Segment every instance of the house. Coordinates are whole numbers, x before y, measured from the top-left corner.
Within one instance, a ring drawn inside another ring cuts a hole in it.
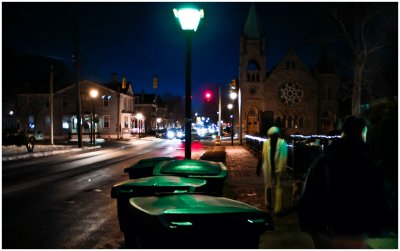
[[[141,94],[135,95],[133,91],[132,84],[122,77],[122,81],[118,82],[116,74],[113,74],[111,82],[101,84],[86,80],[80,82],[80,95],[82,130],[82,138],[90,138],[93,129],[97,138],[114,139],[127,138],[136,133],[152,133],[158,129],[169,128],[173,123],[160,97],[155,94],[145,94],[142,90]],[[37,92],[31,91],[17,94],[17,104],[19,104],[16,111],[20,124],[26,126],[30,132],[38,132],[44,135],[44,139],[49,139],[51,131],[51,123],[53,126],[53,135],[55,140],[65,140],[77,138],[78,132],[76,111],[77,111],[76,85],[70,85],[53,93],[53,123],[51,122],[50,95],[47,91],[41,91]],[[93,90],[97,90],[97,96],[93,97],[89,94]],[[93,118],[94,126],[92,123]]]
[[[94,113],[95,124],[94,129],[97,137],[111,139],[130,137],[132,126],[131,119],[134,109],[134,95],[130,84],[124,79],[116,90],[97,83],[86,80],[80,82],[81,120],[82,118],[82,134],[83,138],[90,137],[91,127],[91,120]],[[53,122],[54,134],[54,139],[62,140],[77,137],[78,130],[77,125],[77,112],[76,85],[71,85],[54,93],[53,104],[53,110],[54,118]],[[27,125],[32,130],[39,131],[44,134],[45,140],[50,137],[51,120],[50,117],[50,93],[19,93],[17,98],[20,109],[18,109],[20,118],[26,118]],[[96,98],[90,97],[90,90],[97,90],[98,94]]]

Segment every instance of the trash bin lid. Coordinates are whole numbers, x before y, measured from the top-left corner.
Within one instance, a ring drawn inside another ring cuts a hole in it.
[[[153,174],[158,175],[186,175],[191,176],[189,175],[196,176],[220,176],[218,175],[226,176],[227,172],[227,169],[225,165],[219,162],[208,161],[200,160],[192,160],[184,159],[186,160],[168,161],[162,162],[156,165],[153,171]]]
[[[190,178],[175,176],[151,176],[149,177],[139,178],[125,181],[115,184],[112,188],[111,194],[112,198],[115,198],[127,196],[141,195],[161,193],[174,193],[191,192],[195,192],[196,188],[206,185],[206,180],[198,179],[194,178]]]
[[[129,200],[132,207],[142,211],[149,215],[176,214],[215,214],[238,213],[266,213],[259,209],[245,203],[238,201],[222,197],[218,197],[198,194],[179,194],[175,195],[157,196],[137,197],[133,198]]]
[[[134,164],[128,165],[124,168],[124,172],[128,172],[132,169],[135,168],[146,168],[155,167],[159,162],[166,161],[171,161],[176,159],[178,158],[170,157],[156,157],[152,158],[149,158],[140,160]]]

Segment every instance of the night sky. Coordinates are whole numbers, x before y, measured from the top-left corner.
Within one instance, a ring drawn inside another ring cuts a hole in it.
[[[170,93],[184,97],[185,75],[185,48],[184,37],[179,25],[171,9],[185,5],[184,3],[128,2],[112,3],[100,2],[38,3],[2,2],[2,37],[3,47],[61,59],[68,65],[72,65],[71,13],[74,8],[78,17],[80,72],[80,78],[102,83],[111,81],[111,74],[115,72],[120,79],[123,75],[132,83],[135,92],[141,92],[163,94]],[[238,76],[239,69],[239,49],[240,37],[250,6],[250,2],[195,2],[195,6],[204,9],[205,16],[193,38],[192,57],[192,90],[194,107],[201,99],[202,90],[221,85],[225,88],[232,79]],[[306,65],[312,69],[325,46],[318,46],[319,38],[333,32],[332,20],[326,11],[327,3],[277,2],[279,3],[256,2],[256,8],[267,36],[267,72],[271,70],[291,47],[293,48]],[[158,77],[158,89],[152,89],[152,77]],[[397,51],[395,59],[397,65]]]

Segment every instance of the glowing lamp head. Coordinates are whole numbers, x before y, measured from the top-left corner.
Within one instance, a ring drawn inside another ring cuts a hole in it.
[[[178,18],[182,28],[182,30],[196,31],[198,27],[200,20],[200,19],[204,17],[204,12],[201,8],[200,10],[192,8],[184,8],[180,9],[173,9],[174,14],[176,18]]]
[[[99,93],[98,94],[98,90],[94,89],[90,90],[90,95],[92,98],[96,98],[97,97]]]
[[[139,120],[142,120],[143,119],[143,115],[141,113],[137,113],[139,114],[136,114],[136,118]]]
[[[232,100],[236,99],[237,97],[237,93],[235,92],[231,92],[229,95]]]
[[[227,108],[231,110],[233,108],[233,104],[229,104],[228,103]]]

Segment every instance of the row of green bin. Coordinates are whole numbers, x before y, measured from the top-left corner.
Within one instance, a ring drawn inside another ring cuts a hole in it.
[[[156,158],[144,159],[132,165],[126,167],[124,171],[128,173],[130,179],[112,186],[111,197],[117,199],[117,206],[120,228],[124,235],[126,248],[189,248],[258,248],[259,238],[263,231],[273,229],[272,217],[267,213],[256,208],[241,202],[222,197],[224,182],[228,174],[226,166],[222,163],[202,160],[191,160],[180,158],[158,157]]]

